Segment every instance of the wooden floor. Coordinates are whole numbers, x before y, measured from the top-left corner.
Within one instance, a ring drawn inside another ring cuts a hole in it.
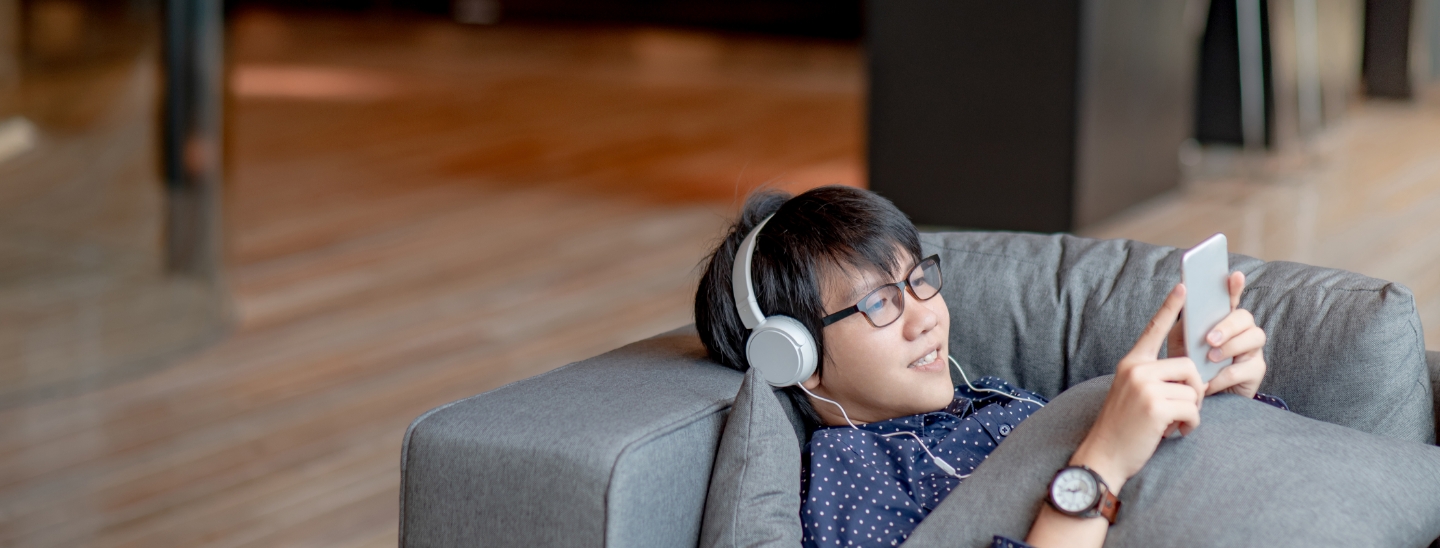
[[[231,238],[229,279],[239,320],[231,337],[156,374],[83,394],[0,411],[0,546],[394,546],[400,441],[408,421],[432,407],[563,365],[689,322],[698,262],[744,193],[763,182],[794,189],[828,183],[860,183],[862,73],[857,45],[650,29],[455,26],[441,22],[299,17],[246,12],[234,22],[228,228]]]
[[[0,411],[0,546],[394,546],[396,533],[399,446],[406,424],[426,409],[562,365],[688,322],[697,262],[748,189],[770,181],[795,189],[827,183],[862,184],[862,54],[855,45],[648,29],[455,26],[438,22],[298,17],[251,12],[239,14],[231,30],[233,64],[228,229],[232,238],[230,278],[240,325],[231,337],[156,374],[83,394]],[[1214,176],[1088,233],[1187,245],[1218,229],[1230,232],[1237,249],[1268,258],[1300,258],[1403,281],[1416,290],[1432,341],[1439,325],[1440,230],[1435,223],[1440,187],[1432,153],[1440,136],[1440,104],[1366,105],[1327,140],[1317,166],[1248,180]]]

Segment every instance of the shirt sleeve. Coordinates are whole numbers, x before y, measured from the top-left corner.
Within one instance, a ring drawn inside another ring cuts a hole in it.
[[[997,535],[993,537],[992,548],[1033,548],[1032,546],[1024,542],[1011,539],[1007,537]]]
[[[1290,410],[1287,403],[1282,399],[1276,396],[1257,392],[1253,399],[1280,409],[1288,411]]]

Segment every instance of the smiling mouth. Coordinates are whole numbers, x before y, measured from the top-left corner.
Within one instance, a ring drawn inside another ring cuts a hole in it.
[[[939,349],[937,348],[908,365],[909,368],[922,367],[930,364],[940,357],[938,353]]]

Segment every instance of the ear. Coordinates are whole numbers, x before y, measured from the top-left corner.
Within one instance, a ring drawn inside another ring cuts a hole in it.
[[[817,368],[817,371],[811,375],[808,379],[804,380],[801,384],[805,389],[813,391],[821,384],[821,377]]]

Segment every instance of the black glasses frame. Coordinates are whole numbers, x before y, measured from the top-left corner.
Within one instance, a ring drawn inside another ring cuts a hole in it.
[[[889,287],[898,287],[902,295],[908,289],[909,293],[919,301],[928,300],[938,294],[943,285],[943,275],[941,271],[938,254],[924,258],[915,264],[900,281],[883,285],[861,297],[856,304],[826,316],[822,320],[822,326],[827,326],[844,319],[856,313],[862,313],[868,322],[878,328],[887,326],[899,319],[900,316],[882,325],[878,324],[860,309],[859,303],[864,302],[873,295]],[[936,288],[935,294],[925,298],[920,298],[915,292],[909,281],[915,271],[925,266],[929,262],[933,262],[936,272],[939,276],[939,280],[932,280]],[[898,304],[902,317],[904,310],[904,302],[903,297]]]

